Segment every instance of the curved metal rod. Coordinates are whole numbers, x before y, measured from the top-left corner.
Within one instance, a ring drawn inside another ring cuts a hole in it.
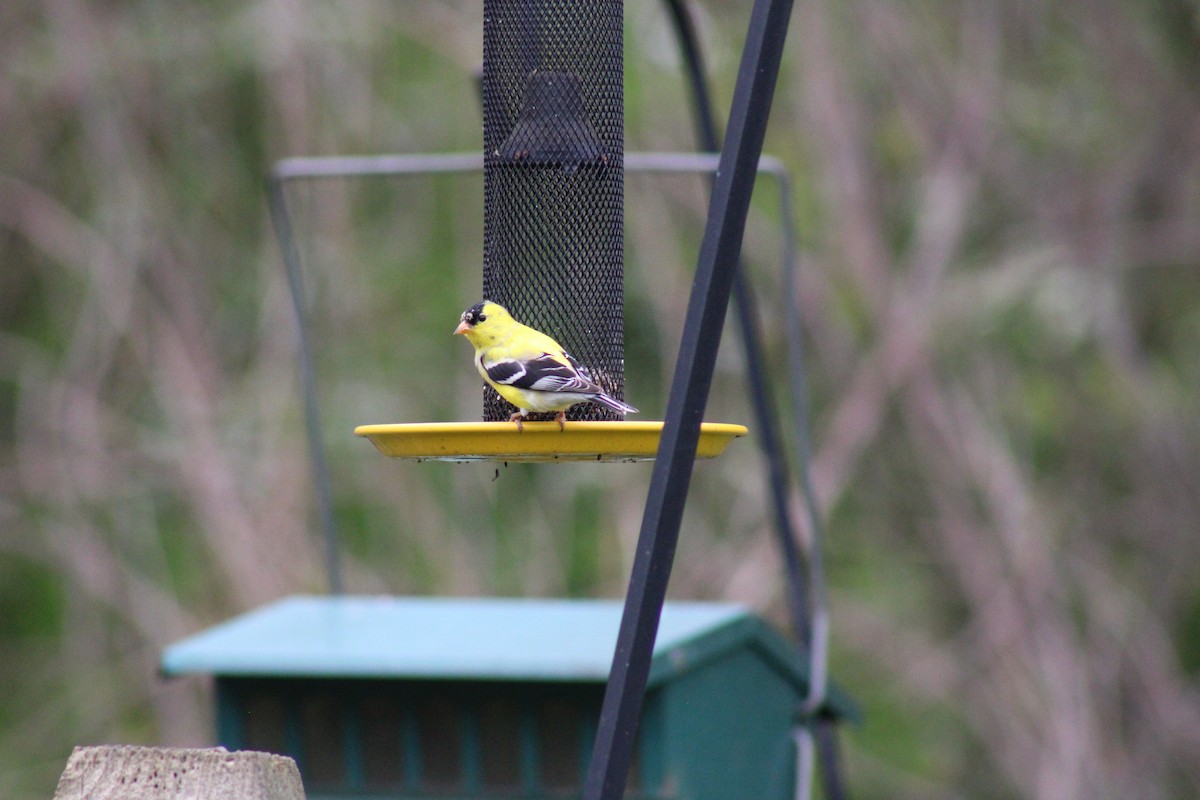
[[[288,182],[355,177],[398,177],[437,174],[459,174],[483,171],[483,155],[473,153],[396,154],[361,156],[293,157],[280,160],[273,166],[268,183],[268,199],[273,223],[281,250],[296,320],[306,433],[310,453],[315,499],[324,546],[328,582],[333,593],[341,593],[343,588],[336,521],[333,511],[332,489],[327,453],[320,425],[320,411],[317,399],[313,346],[309,330],[301,266],[284,190]],[[680,153],[625,153],[625,169],[633,173],[715,173],[719,166],[719,156],[715,154]],[[779,159],[765,155],[759,159],[758,171],[778,181],[781,198],[790,198],[789,175]],[[785,225],[784,265],[792,264],[793,238]]]
[[[322,438],[313,359],[307,323],[307,318],[299,256],[289,218],[283,188],[283,178],[272,177],[268,185],[268,194],[271,216],[281,248],[291,297],[296,317],[306,435],[308,439],[317,511],[323,535],[327,575],[331,594],[341,594],[343,590],[337,532],[333,509],[332,486],[324,443]]]
[[[822,547],[824,533],[811,476],[811,444],[809,435],[802,334],[795,279],[796,252],[790,189],[785,170],[776,173],[779,182],[784,254],[784,306],[801,488],[808,514],[811,538],[806,571],[793,532],[785,500],[786,467],[775,432],[774,418],[762,377],[762,362],[757,353],[760,339],[752,295],[739,270],[734,292],[751,381],[752,397],[762,431],[762,442],[776,507],[778,537],[786,566],[794,630],[802,650],[808,650],[809,688],[800,710],[802,720],[815,721],[816,740],[806,724],[796,730],[797,760],[796,799],[805,800],[810,796],[814,746],[821,753],[827,796],[835,800],[844,796],[837,755],[835,730],[832,721],[817,716],[827,693],[828,634],[829,624],[825,593]],[[704,150],[718,150],[717,132],[695,27],[684,0],[666,0],[684,57],[692,93],[698,135]],[[803,582],[803,571],[808,573],[807,594]]]
[[[299,255],[283,189],[289,181],[307,179],[408,175],[483,171],[483,154],[451,153],[447,154],[345,156],[323,157],[290,157],[275,162],[268,180],[268,199],[272,221],[279,242],[296,320],[305,425],[310,454],[314,494],[323,541],[327,578],[331,594],[341,594],[343,590],[339,542],[327,452],[322,434],[316,388],[315,365],[307,317],[307,307]]]

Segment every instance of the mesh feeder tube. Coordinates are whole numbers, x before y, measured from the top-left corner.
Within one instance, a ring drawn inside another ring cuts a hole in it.
[[[623,223],[623,4],[618,0],[485,0],[483,77],[484,135],[484,241],[483,296],[506,307],[518,320],[555,338],[583,365],[607,394],[624,399]],[[615,421],[622,418],[618,412],[593,404],[579,404],[568,411],[567,420]],[[505,422],[516,409],[485,386],[483,420]],[[530,419],[550,419],[553,415],[530,415]]]

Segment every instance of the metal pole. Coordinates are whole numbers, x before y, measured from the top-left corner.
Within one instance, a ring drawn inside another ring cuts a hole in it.
[[[341,594],[343,590],[337,532],[333,508],[332,487],[321,430],[313,358],[309,339],[299,254],[289,220],[283,188],[283,177],[274,174],[268,185],[268,193],[271,215],[281,247],[291,296],[296,315],[306,430],[308,438],[316,504],[324,539],[327,575],[331,594]]]
[[[796,640],[807,651],[809,639],[809,616],[804,577],[806,569],[803,556],[796,543],[796,536],[788,506],[788,487],[790,483],[777,416],[772,405],[762,348],[763,337],[758,322],[757,304],[753,290],[739,262],[735,272],[732,294],[736,321],[740,330],[746,364],[746,374],[754,420],[755,435],[763,456],[778,541],[785,564],[787,599]],[[701,149],[706,152],[718,152],[720,147],[715,118],[692,20],[683,0],[666,0],[677,30],[691,88],[697,133]],[[784,217],[782,227],[785,232],[790,229],[791,220]]]
[[[696,447],[741,246],[745,224],[792,7],[792,0],[755,0],[734,94],[719,173],[715,182],[657,458],[654,467],[619,634],[584,793],[585,800],[617,800],[624,792],[661,611],[669,578],[695,456]]]
[[[801,331],[794,280],[794,241],[791,204],[786,182],[781,182],[781,213],[784,237],[785,315],[787,325],[801,485],[811,528],[810,558],[807,562],[798,548],[786,503],[787,471],[764,372],[754,295],[741,269],[736,272],[733,294],[737,319],[741,328],[758,436],[767,463],[778,537],[785,563],[789,601],[800,658],[805,658],[809,667],[809,689],[801,708],[802,724],[812,729],[797,731],[796,800],[803,800],[811,795],[814,747],[823,767],[826,796],[832,800],[846,797],[839,771],[835,720],[818,714],[826,696],[828,611],[825,606],[822,548],[824,538],[810,472],[810,451]],[[697,38],[685,0],[666,0],[680,40],[692,92],[699,139],[704,150],[718,150],[716,127]],[[804,572],[809,575],[810,585],[804,586]]]

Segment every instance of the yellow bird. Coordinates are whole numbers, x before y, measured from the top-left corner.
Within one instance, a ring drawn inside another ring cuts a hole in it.
[[[552,338],[515,320],[504,307],[486,300],[462,312],[455,334],[463,334],[475,349],[475,365],[485,381],[505,399],[520,409],[509,418],[518,424],[518,431],[523,430],[522,421],[529,412],[556,412],[560,429],[565,429],[565,413],[568,408],[581,402],[592,402],[623,413],[635,413],[637,409],[606,394],[585,369]]]

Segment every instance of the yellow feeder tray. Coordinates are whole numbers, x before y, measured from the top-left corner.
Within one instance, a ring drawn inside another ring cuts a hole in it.
[[[382,454],[393,458],[421,461],[428,460],[461,462],[484,461],[527,462],[566,461],[619,462],[653,460],[657,453],[663,421],[614,422],[568,421],[562,431],[556,422],[525,422],[520,432],[515,423],[501,422],[383,424],[358,426],[355,435],[369,439]],[[747,435],[748,429],[740,424],[702,423],[697,450],[697,458],[713,458],[721,453],[732,439]]]

